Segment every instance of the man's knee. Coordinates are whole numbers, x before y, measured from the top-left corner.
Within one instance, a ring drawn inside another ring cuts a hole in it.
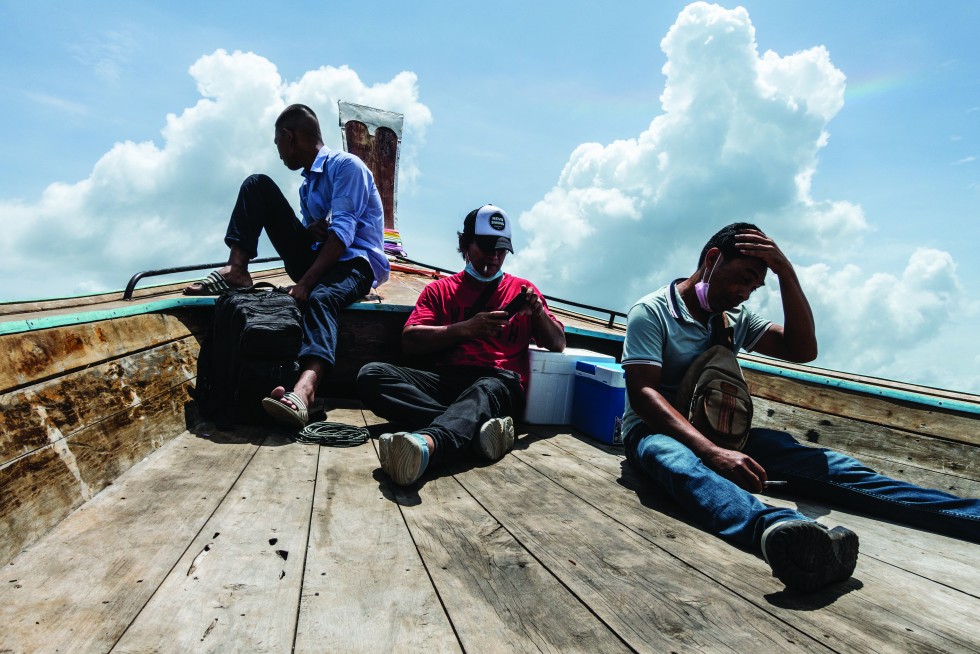
[[[272,178],[267,175],[261,173],[257,173],[248,176],[242,183],[242,189],[256,189],[272,187],[279,188],[272,179]]]
[[[661,470],[670,474],[688,474],[701,463],[699,458],[686,446],[673,438],[662,434],[650,434],[639,439],[636,449],[636,456],[642,463],[644,467],[650,470]]]
[[[483,393],[489,397],[495,409],[496,416],[511,415],[514,409],[514,400],[512,390],[505,381],[494,377],[482,377],[472,384],[470,388]]]
[[[393,365],[381,362],[369,362],[361,367],[356,377],[356,386],[359,392],[363,389],[367,389],[372,387],[379,380],[390,376]]]

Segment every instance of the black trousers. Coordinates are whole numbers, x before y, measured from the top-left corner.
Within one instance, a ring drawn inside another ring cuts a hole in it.
[[[364,365],[357,376],[357,388],[360,399],[370,410],[404,430],[430,435],[437,446],[430,464],[455,457],[471,444],[483,423],[492,418],[519,415],[526,402],[517,373],[496,368],[453,366],[431,371],[419,370],[376,362]]]
[[[243,182],[231,216],[225,238],[226,244],[240,246],[252,259],[256,257],[258,240],[264,228],[278,254],[282,257],[287,274],[295,281],[301,278],[315,261],[318,253],[311,248],[315,243],[274,181],[266,175],[252,175]],[[339,313],[345,307],[367,294],[371,289],[374,275],[369,263],[361,256],[336,263],[323,275],[310,293],[307,304],[303,309],[303,343],[298,357],[315,357],[323,361],[329,369],[335,364]]]

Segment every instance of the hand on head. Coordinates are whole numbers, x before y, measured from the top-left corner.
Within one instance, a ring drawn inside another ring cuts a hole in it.
[[[761,259],[766,265],[777,276],[791,268],[791,264],[774,241],[762,232],[755,230],[744,230],[738,233],[735,245],[742,254],[755,257]]]

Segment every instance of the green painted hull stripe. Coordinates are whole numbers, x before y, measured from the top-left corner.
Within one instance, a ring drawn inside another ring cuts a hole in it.
[[[747,369],[774,375],[794,380],[892,400],[900,401],[971,414],[980,415],[980,402],[971,402],[948,398],[943,398],[901,389],[887,388],[864,382],[838,379],[815,373],[785,369],[778,366],[754,361],[740,360],[742,367]],[[566,333],[611,340],[624,341],[624,335],[602,333],[575,327],[565,327]]]
[[[215,303],[217,297],[185,297],[138,304],[106,310],[56,315],[33,319],[0,323],[0,335],[17,333],[114,319],[186,307],[211,306]],[[410,312],[413,306],[371,303],[358,303],[348,308],[365,311]]]
[[[980,415],[980,402],[976,403],[947,398],[940,398],[902,389],[886,388],[863,382],[833,378],[814,373],[784,369],[777,366],[753,361],[742,360],[741,364],[745,368],[794,380],[853,392],[953,411]],[[216,302],[216,297],[185,297],[131,305],[108,310],[50,316],[42,318],[0,323],[0,335],[10,334],[107,320],[186,307],[211,306]],[[360,311],[411,312],[412,306],[371,303],[358,303],[348,308]],[[565,328],[566,333],[623,342],[624,336],[569,326]]]

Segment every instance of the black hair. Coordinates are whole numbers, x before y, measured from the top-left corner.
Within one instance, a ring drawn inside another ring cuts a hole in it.
[[[470,245],[476,240],[475,231],[475,219],[481,207],[471,211],[465,216],[463,230],[462,232],[457,232],[458,242],[458,251],[464,260],[466,259],[466,253]]]
[[[275,126],[276,130],[283,129],[297,131],[302,133],[309,137],[322,140],[319,123],[316,115],[310,107],[302,104],[292,104],[285,108],[276,121]]]
[[[740,222],[736,222],[724,227],[711,237],[701,251],[698,263],[698,269],[703,265],[708,251],[712,248],[718,248],[721,252],[726,261],[737,258],[749,258],[749,255],[742,254],[735,246],[737,234],[742,231],[747,230],[751,230],[762,231],[755,225],[750,223]]]

